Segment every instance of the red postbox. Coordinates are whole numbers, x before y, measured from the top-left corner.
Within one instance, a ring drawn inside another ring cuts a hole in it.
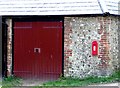
[[[92,44],[92,55],[94,56],[98,55],[98,45],[97,41],[93,41]]]

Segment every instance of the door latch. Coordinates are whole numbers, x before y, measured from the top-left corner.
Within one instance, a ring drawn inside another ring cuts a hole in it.
[[[41,52],[40,48],[34,48],[34,53],[40,53]]]

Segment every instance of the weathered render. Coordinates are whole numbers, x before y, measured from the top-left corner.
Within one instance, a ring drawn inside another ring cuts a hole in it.
[[[12,75],[12,59],[13,61],[12,54],[12,19],[7,19],[6,22],[8,26],[7,31],[7,74],[8,76]]]

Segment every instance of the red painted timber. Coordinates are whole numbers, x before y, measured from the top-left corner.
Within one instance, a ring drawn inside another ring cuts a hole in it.
[[[51,79],[58,78],[62,72],[62,22],[15,22],[14,25],[14,73],[16,76],[25,78],[28,77],[34,78],[35,77],[44,78],[48,78],[50,77]]]

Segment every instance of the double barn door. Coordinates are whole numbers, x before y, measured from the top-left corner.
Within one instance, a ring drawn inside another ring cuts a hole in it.
[[[18,21],[14,22],[14,74],[19,77],[28,78],[28,77],[32,78],[36,77],[43,78],[57,78],[61,75],[62,69],[62,23],[61,21],[53,22],[16,22]]]

